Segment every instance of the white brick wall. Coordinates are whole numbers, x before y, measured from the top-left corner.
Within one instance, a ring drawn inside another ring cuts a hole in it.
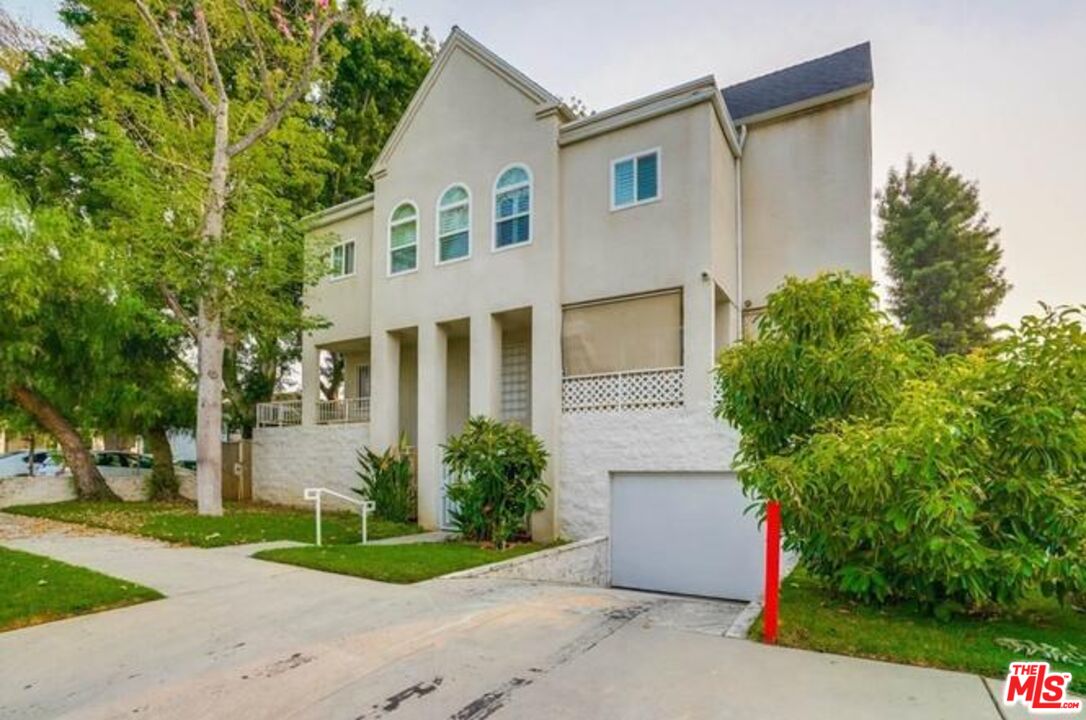
[[[302,492],[305,487],[324,487],[353,496],[350,488],[361,485],[357,475],[357,451],[369,443],[369,424],[305,425],[282,427],[255,427],[252,442],[252,473],[253,495],[255,500],[288,505],[303,505]]]
[[[739,440],[738,431],[712,417],[710,405],[704,404],[695,408],[614,412],[596,412],[563,414],[561,421],[558,508],[560,536],[572,539],[582,539],[609,534],[610,504],[610,473],[629,471],[729,471]]]

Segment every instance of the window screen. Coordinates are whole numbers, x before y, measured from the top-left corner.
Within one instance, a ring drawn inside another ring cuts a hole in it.
[[[565,376],[677,367],[682,366],[682,307],[680,290],[665,293],[568,307],[563,312],[562,336],[563,370]]]

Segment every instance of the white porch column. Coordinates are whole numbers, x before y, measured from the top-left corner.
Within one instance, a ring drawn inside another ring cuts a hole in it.
[[[302,360],[302,425],[316,425],[317,413],[316,404],[320,396],[320,351],[310,336],[306,335],[303,339]]]
[[[435,323],[422,323],[418,329],[418,406],[417,410],[418,454],[418,502],[419,524],[428,529],[435,529],[440,526],[441,484],[442,472],[440,444],[446,440],[447,370],[447,338],[445,330]]]
[[[539,541],[551,541],[558,535],[557,512],[559,491],[561,396],[561,306],[555,302],[535,305],[532,310],[531,355],[531,429],[542,441],[549,454],[549,459],[543,478],[550,489],[546,502],[546,508],[532,517],[532,538]]]
[[[500,409],[501,328],[498,319],[489,313],[470,316],[470,385],[469,408],[471,416],[482,415],[498,418]]]
[[[711,373],[714,366],[715,312],[715,299],[713,284],[699,278],[686,283],[683,293],[683,327],[684,402],[688,409],[708,408],[712,400],[712,380]]]
[[[381,330],[374,332],[371,338],[371,406],[370,437],[371,447],[379,452],[396,442],[399,434],[399,388],[400,338],[386,331]]]

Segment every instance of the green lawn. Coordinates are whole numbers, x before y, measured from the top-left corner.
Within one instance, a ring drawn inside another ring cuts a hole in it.
[[[78,615],[134,604],[163,597],[156,591],[142,586],[48,558],[0,546],[0,632]]]
[[[395,583],[414,583],[449,573],[496,562],[537,551],[549,546],[536,543],[527,543],[510,546],[503,551],[468,542],[444,542],[395,545],[354,545],[348,546],[287,548],[267,550],[256,553],[254,557],[324,571]]]
[[[124,533],[151,537],[171,542],[204,547],[214,547],[276,540],[314,542],[314,514],[313,509],[242,503],[226,503],[223,517],[198,516],[194,504],[185,502],[173,503],[140,502],[102,503],[73,501],[51,504],[5,507],[4,512],[81,524]],[[360,537],[360,518],[356,512],[328,512],[323,513],[323,539],[326,544],[357,543]],[[382,521],[369,517],[368,533],[371,540],[415,533],[422,531],[417,525]]]
[[[957,617],[945,622],[921,614],[906,605],[875,608],[858,605],[830,594],[800,568],[784,581],[781,592],[779,641],[781,645],[908,664],[964,671],[999,679],[1006,676],[1009,661],[1026,658],[1019,652],[1001,647],[994,642],[1001,637],[1055,645],[1067,651],[1069,645],[1086,652],[1086,614],[1069,607],[1061,607],[1053,600],[1038,597],[1024,603],[1015,612],[988,618]],[[1086,692],[1086,666],[1052,662],[1053,668],[1073,673],[1072,690],[1080,694]],[[760,619],[751,630],[750,638],[762,638],[762,625]]]

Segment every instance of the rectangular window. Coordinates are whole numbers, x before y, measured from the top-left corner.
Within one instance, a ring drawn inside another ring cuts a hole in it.
[[[465,203],[448,209],[442,209],[439,214],[439,262],[447,262],[469,256],[470,251],[469,230],[470,218],[469,205]]]
[[[371,393],[371,386],[370,365],[359,365],[357,369],[357,378],[356,383],[357,397],[362,398],[369,398]]]
[[[502,248],[530,241],[530,189],[527,184],[511,190],[498,193],[496,197],[496,248]]]
[[[355,268],[355,241],[348,241],[333,246],[331,250],[331,276],[334,278],[342,277],[354,274]]]
[[[398,222],[392,225],[390,233],[390,244],[391,248],[390,269],[390,274],[398,274],[414,270],[417,266],[417,220],[412,217],[407,220]]]
[[[612,210],[620,209],[657,200],[660,196],[659,165],[659,150],[652,150],[616,160],[612,162],[611,182],[612,190],[611,196]]]

